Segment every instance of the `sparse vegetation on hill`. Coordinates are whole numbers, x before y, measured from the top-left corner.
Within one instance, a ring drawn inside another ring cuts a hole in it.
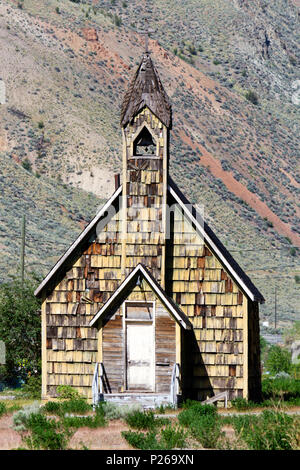
[[[298,312],[296,274],[299,252],[295,246],[300,232],[298,203],[300,179],[297,164],[299,124],[299,107],[292,102],[293,83],[296,79],[300,48],[295,35],[297,28],[297,8],[290,2],[245,2],[224,0],[177,2],[175,8],[160,0],[151,1],[145,8],[139,2],[71,0],[40,2],[36,0],[10,1],[0,5],[1,30],[0,46],[7,64],[3,74],[7,90],[7,104],[1,105],[0,153],[1,217],[1,279],[14,269],[12,262],[19,250],[18,240],[10,236],[16,230],[16,214],[28,210],[29,232],[35,241],[26,248],[27,260],[44,274],[79,233],[84,223],[91,218],[100,202],[75,188],[91,191],[104,198],[109,195],[114,172],[121,171],[121,135],[118,119],[122,97],[143,50],[143,39],[135,32],[145,27],[144,17],[148,16],[150,28],[155,24],[154,40],[150,40],[150,48],[163,83],[172,101],[174,115],[171,142],[171,174],[192,202],[204,204],[206,217],[209,223],[266,297],[266,305],[261,307],[262,316],[270,320],[274,313],[274,291],[276,286],[278,317],[283,325],[296,318]],[[244,97],[250,89],[255,100]]]

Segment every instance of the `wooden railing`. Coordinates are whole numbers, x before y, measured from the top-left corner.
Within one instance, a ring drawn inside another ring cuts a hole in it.
[[[100,398],[103,394],[103,380],[104,370],[103,363],[96,363],[95,366],[93,379],[92,384],[92,389],[93,407],[97,406],[100,400]]]
[[[179,393],[180,379],[180,371],[179,364],[175,363],[173,367],[171,380],[170,393],[170,403],[175,406],[177,405],[177,397]]]
[[[228,406],[228,393],[226,390],[225,392],[221,392],[212,397],[211,397],[206,400],[200,403],[205,404],[209,404],[213,403],[217,401],[224,400],[225,406],[226,409]]]

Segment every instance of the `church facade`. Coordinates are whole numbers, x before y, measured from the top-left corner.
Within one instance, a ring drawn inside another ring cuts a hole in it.
[[[172,121],[171,106],[149,53],[145,52],[124,99],[121,114],[121,123],[123,142],[123,163],[122,184],[118,182],[112,196],[52,269],[34,293],[42,299],[42,394],[43,398],[56,396],[57,385],[71,385],[89,399],[128,400],[134,397],[145,403],[175,403],[186,398],[202,400],[224,393],[229,400],[238,397],[257,399],[260,395],[259,303],[265,302],[262,295],[206,223],[202,215],[190,204],[169,175],[169,139]]]

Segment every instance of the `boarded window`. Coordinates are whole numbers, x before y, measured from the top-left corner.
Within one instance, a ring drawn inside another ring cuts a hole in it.
[[[152,320],[153,318],[153,304],[151,303],[126,303],[126,319],[143,320]]]
[[[229,376],[231,377],[235,377],[236,375],[236,365],[230,365],[229,368]]]

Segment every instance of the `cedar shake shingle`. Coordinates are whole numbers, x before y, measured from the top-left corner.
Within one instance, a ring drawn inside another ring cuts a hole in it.
[[[144,53],[142,60],[126,93],[122,104],[121,113],[121,125],[124,127],[131,121],[134,116],[146,106],[153,112],[155,116],[159,118],[161,122],[169,128],[171,127],[171,114],[172,114],[170,101],[163,87],[157,72],[151,59],[149,53]]]

